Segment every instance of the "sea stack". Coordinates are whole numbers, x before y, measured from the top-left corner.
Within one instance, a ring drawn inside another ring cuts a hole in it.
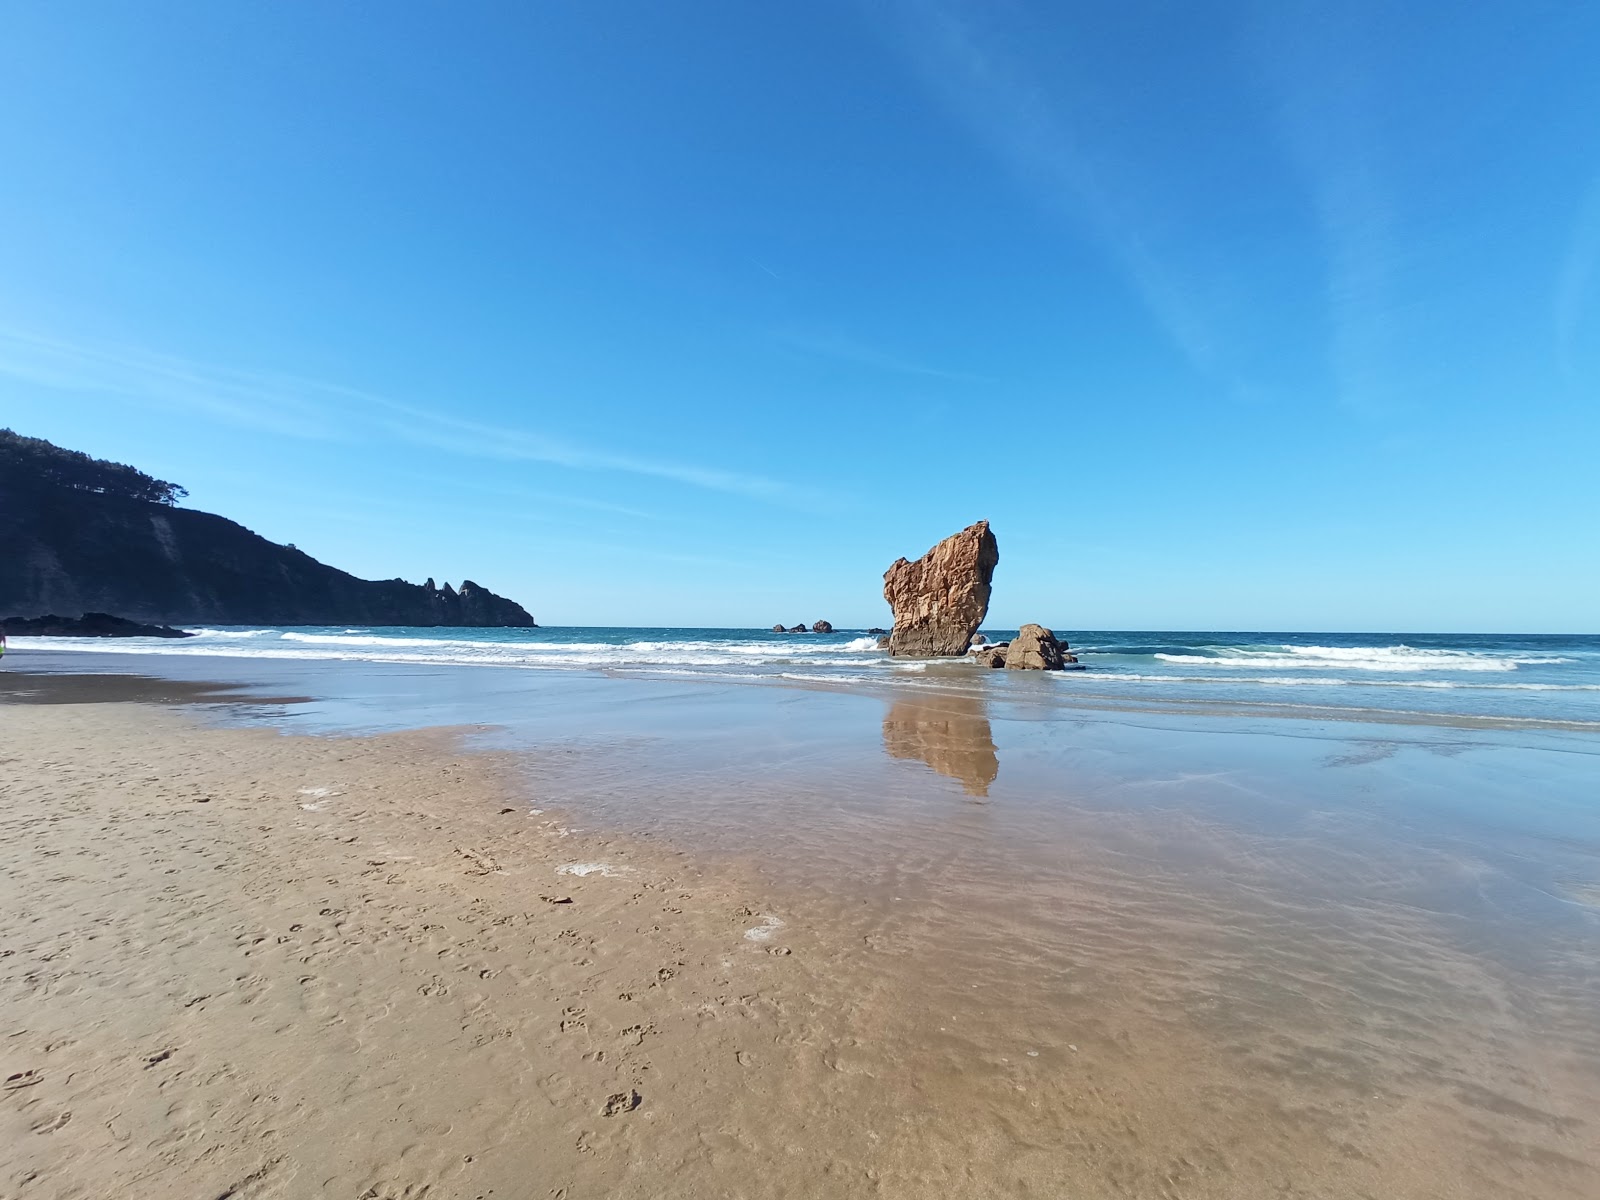
[[[892,656],[944,657],[965,655],[987,612],[993,572],[998,560],[998,544],[986,521],[980,521],[936,544],[914,563],[901,557],[885,572],[884,597],[895,614],[889,649]]]

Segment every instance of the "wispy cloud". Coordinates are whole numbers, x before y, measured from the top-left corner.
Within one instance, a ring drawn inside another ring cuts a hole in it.
[[[248,428],[301,439],[363,441],[377,428],[398,440],[468,457],[545,463],[577,470],[631,474],[786,505],[808,507],[812,499],[803,489],[762,476],[596,448],[565,439],[444,414],[370,392],[288,374],[216,366],[137,349],[88,344],[0,326],[0,375],[55,389],[121,397],[169,411],[198,414]]]
[[[1329,362],[1341,405],[1368,416],[1386,413],[1396,401],[1394,379],[1400,328],[1396,274],[1402,259],[1402,239],[1380,156],[1383,108],[1372,62],[1377,33],[1362,26],[1363,16],[1350,6],[1311,0],[1286,0],[1258,7],[1249,43],[1262,79],[1275,101],[1275,115],[1283,150],[1305,183],[1326,258],[1324,299],[1329,325]]]
[[[782,344],[815,356],[832,359],[880,371],[960,382],[985,383],[994,381],[977,374],[940,368],[914,361],[844,337],[793,330],[779,330],[776,335]]]
[[[991,153],[1006,165],[1038,203],[1079,225],[1121,273],[1173,343],[1195,367],[1214,375],[1222,371],[1220,348],[1192,283],[1157,249],[1156,223],[1144,216],[1145,189],[1129,187],[1104,156],[1094,153],[1072,115],[1044,88],[988,19],[995,10],[992,6],[964,4],[957,0],[905,0],[894,7],[893,38],[931,94]]]
[[[1554,299],[1554,316],[1557,345],[1562,369],[1570,375],[1574,372],[1573,353],[1580,326],[1592,302],[1594,285],[1600,281],[1600,175],[1590,184],[1579,211],[1567,252],[1561,264]]]

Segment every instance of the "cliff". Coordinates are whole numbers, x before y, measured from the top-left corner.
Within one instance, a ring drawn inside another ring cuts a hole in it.
[[[366,581],[322,563],[291,546],[278,545],[221,516],[175,507],[170,501],[183,491],[118,464],[105,463],[0,429],[0,613],[112,613],[141,622],[169,624],[491,626],[534,626],[534,620],[522,607],[467,580],[457,589],[399,580]],[[138,477],[132,487],[116,471]],[[73,473],[42,466],[64,463]]]

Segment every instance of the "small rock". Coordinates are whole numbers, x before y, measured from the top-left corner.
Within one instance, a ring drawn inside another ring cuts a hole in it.
[[[569,896],[560,896],[540,895],[540,899],[548,903],[558,905],[573,904],[573,899]]]

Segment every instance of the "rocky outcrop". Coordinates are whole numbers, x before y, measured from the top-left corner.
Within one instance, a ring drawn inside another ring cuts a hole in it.
[[[811,631],[815,633],[832,633],[834,629],[830,622],[823,620],[819,620],[812,625]]]
[[[534,619],[519,605],[467,580],[458,589],[400,580],[366,581],[324,564],[292,546],[276,544],[223,517],[179,507],[148,495],[176,499],[182,490],[156,480],[152,492],[133,469],[87,459],[34,439],[17,439],[29,453],[6,456],[5,430],[0,435],[0,612],[114,613],[139,622],[176,625],[534,626]],[[78,474],[63,474],[53,463],[75,464]],[[130,485],[111,468],[137,476]]]
[[[888,634],[889,630],[877,627],[873,627],[866,630],[866,634],[875,636]]]
[[[886,650],[890,649],[891,639],[888,635],[883,635],[878,637],[877,642],[878,649]]]
[[[1008,643],[1002,642],[989,645],[980,646],[971,651],[970,657],[981,667],[990,668],[1004,668],[1007,663]]]
[[[776,633],[787,633],[787,628],[780,624],[775,624],[772,628],[771,632]]]
[[[1063,670],[1067,663],[1076,663],[1077,659],[1066,653],[1067,645],[1057,640],[1052,631],[1038,624],[1024,624],[1007,648],[1004,665],[1009,669]]]
[[[34,618],[11,617],[0,621],[0,632],[10,636],[188,638],[195,634],[165,625],[145,624],[98,612],[87,612],[78,618],[67,618],[52,614]]]
[[[924,657],[964,655],[987,612],[993,572],[998,561],[998,544],[986,521],[980,521],[935,545],[914,563],[900,558],[885,572],[884,596],[895,614],[890,650],[893,655]]]
[[[802,623],[789,628],[786,632],[791,633],[805,633],[809,632],[808,628]]]

